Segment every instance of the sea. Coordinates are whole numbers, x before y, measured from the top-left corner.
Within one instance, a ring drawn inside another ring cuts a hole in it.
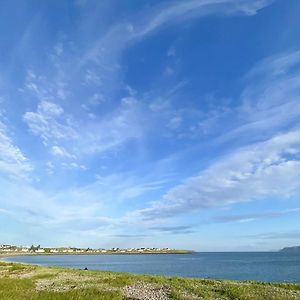
[[[214,279],[247,280],[274,282],[283,282],[300,283],[300,253],[270,252],[219,252],[199,253],[187,254],[157,254],[103,255],[47,255],[25,256],[16,256],[4,259],[10,261],[48,266],[57,266],[62,267],[95,270],[103,270],[141,274],[149,274]]]

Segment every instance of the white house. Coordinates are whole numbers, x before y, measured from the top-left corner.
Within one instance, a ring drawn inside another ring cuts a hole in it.
[[[34,252],[39,253],[45,253],[45,249],[41,248],[38,249]]]

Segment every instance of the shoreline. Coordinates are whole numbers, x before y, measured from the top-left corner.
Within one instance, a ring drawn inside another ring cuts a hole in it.
[[[82,252],[78,253],[74,252],[63,252],[51,253],[47,252],[43,253],[29,252],[14,252],[8,253],[0,252],[0,259],[5,257],[24,256],[44,256],[65,255],[74,255],[78,256],[83,255],[165,255],[169,254],[173,255],[184,254],[192,254],[197,252],[190,250],[176,250],[178,251],[174,251],[164,252],[163,251],[157,252],[136,252],[138,251],[134,252],[133,251],[129,252],[115,252],[111,251],[103,252]]]
[[[199,299],[219,299],[262,300],[260,299],[271,300],[278,299],[285,300],[296,299],[300,300],[300,284],[282,283],[276,283],[252,281],[222,280],[177,277],[154,275],[142,275],[118,272],[71,269],[59,267],[47,267],[36,265],[23,264],[4,261],[0,261],[0,299],[92,299],[115,300],[127,299],[144,300],[156,299],[163,300],[176,299],[176,300]]]
[[[146,273],[123,270],[116,270],[97,268],[92,268],[91,271],[110,272],[122,273],[123,272],[134,275],[143,275],[148,276],[148,275],[168,277],[174,277],[191,278],[199,280],[203,279],[205,280],[230,281],[245,282],[249,281],[258,282],[270,283],[285,284],[300,284],[300,280],[288,279],[271,280],[263,279],[248,278],[244,279],[238,278],[230,278],[214,276],[213,277],[203,274],[203,277],[199,277],[196,275],[177,275],[160,273],[159,271],[154,273],[150,272]],[[12,255],[8,255],[0,252],[0,262],[27,265],[34,266],[38,266],[48,268],[63,268],[71,270],[81,270],[85,268],[85,266],[68,265],[70,266],[62,265],[49,264],[34,262],[36,261],[29,262],[25,260],[25,262],[14,260],[14,257],[39,256],[45,257],[46,256],[88,256],[95,255],[92,253],[86,253],[88,254],[80,253],[74,253],[76,254],[68,253],[62,253],[54,254],[50,253],[46,254],[40,253],[23,253],[21,254],[15,253]],[[98,253],[94,256],[108,255],[106,256],[115,255],[119,255],[112,253]],[[163,253],[152,253],[153,255],[158,254],[165,254]],[[134,253],[130,253],[130,255],[134,255]],[[123,253],[124,256],[128,254]],[[197,253],[196,251],[192,253]]]
[[[9,253],[11,254],[4,253],[0,253],[0,262],[12,263],[19,264],[27,265],[40,266],[45,266],[41,264],[27,263],[26,263],[15,261],[13,261],[13,257],[28,256],[68,256],[75,255],[73,256],[94,255],[100,256],[111,255],[125,255],[123,256],[130,255],[163,255],[170,254],[174,255],[185,254],[189,254],[196,253],[193,251],[185,250],[183,251],[182,249],[182,252],[171,252],[173,253],[165,252],[155,252],[147,253],[143,252],[143,253],[139,252],[117,253],[113,252],[101,253],[65,253],[60,252],[58,253]],[[77,268],[67,267],[69,269],[75,269]],[[10,259],[11,257],[11,260],[7,260],[5,259]]]

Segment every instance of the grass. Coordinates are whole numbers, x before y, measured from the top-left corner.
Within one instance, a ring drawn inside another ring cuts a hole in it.
[[[127,286],[134,289],[148,288],[155,293],[158,286],[166,290],[165,295],[166,299],[182,300],[193,299],[200,299],[207,300],[211,299],[228,300],[283,300],[300,299],[300,284],[277,284],[243,281],[245,282],[215,280],[193,279],[186,278],[140,275],[136,275],[125,273],[119,273],[100,271],[88,271],[58,268],[50,268],[12,263],[0,262],[0,299],[10,300],[25,299],[33,300],[38,299],[53,299],[57,300],[64,299],[72,299],[76,300],[87,299],[117,300],[126,299],[146,299],[144,298],[129,298],[125,291]]]

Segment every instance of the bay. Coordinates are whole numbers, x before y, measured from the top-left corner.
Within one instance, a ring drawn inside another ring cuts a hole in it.
[[[54,266],[94,270],[103,270],[134,273],[141,274],[150,274],[201,278],[220,279],[243,280],[253,280],[275,282],[295,282],[300,283],[300,253],[266,252],[211,252],[209,253],[175,254],[149,254],[127,255],[46,255],[18,256],[6,258],[6,261],[10,261],[48,266]]]

